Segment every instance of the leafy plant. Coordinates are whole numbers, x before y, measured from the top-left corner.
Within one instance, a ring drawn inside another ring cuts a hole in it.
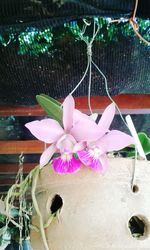
[[[147,135],[147,134],[143,132],[139,132],[141,133],[138,133],[138,136],[142,146],[145,153],[145,155],[146,155],[150,154],[150,139]],[[135,147],[134,145],[131,147],[127,147],[120,151],[118,152],[126,156],[127,157],[134,157],[135,155]]]
[[[47,114],[52,118],[56,120],[61,124],[62,122],[62,110],[61,103],[60,103],[51,97],[48,97],[50,96],[43,94],[41,94],[36,96],[37,101]]]

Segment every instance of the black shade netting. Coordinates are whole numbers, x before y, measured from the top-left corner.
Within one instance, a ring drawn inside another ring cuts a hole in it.
[[[93,17],[104,18],[110,17],[115,19],[120,17],[127,18],[131,17],[134,7],[135,1],[63,1],[33,0],[27,1],[12,0],[0,0],[0,105],[10,105],[14,104],[25,105],[29,105],[36,104],[35,95],[40,93],[44,93],[56,98],[65,97],[73,89],[83,76],[87,63],[87,48],[85,43],[75,34],[76,27],[72,33],[70,26],[74,24],[82,30],[83,24],[83,18],[88,18],[92,24]],[[150,76],[149,72],[150,58],[150,47],[140,42],[130,27],[128,20],[122,23],[114,24],[109,28],[106,20],[102,20],[100,32],[94,42],[92,48],[92,54],[93,60],[107,77],[110,95],[114,95],[124,93],[132,93],[145,94],[150,93]],[[106,95],[104,80],[94,67],[92,69],[92,84],[91,95]],[[145,21],[150,15],[149,1],[139,1],[137,16]],[[86,96],[88,92],[88,75],[74,94],[77,96]],[[141,22],[141,27],[142,35],[146,37],[150,34],[150,28],[148,24],[145,28]],[[90,37],[91,31],[89,27],[86,34]]]
[[[75,19],[80,17],[89,16],[103,16],[116,17],[114,18],[121,17],[130,17],[133,12],[135,5],[135,0],[128,0],[124,1],[116,0],[0,0],[0,17],[1,17],[0,21],[2,25],[10,25],[20,23],[27,23],[33,21],[33,22],[46,19],[55,19],[54,22],[57,22],[57,18],[61,18],[65,20]],[[148,1],[142,0],[138,2],[137,17],[148,18],[150,17],[150,2]]]

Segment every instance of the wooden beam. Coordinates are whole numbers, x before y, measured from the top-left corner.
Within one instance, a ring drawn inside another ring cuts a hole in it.
[[[15,178],[11,179],[6,177],[4,179],[0,179],[0,187],[2,186],[9,185],[13,185],[15,182]],[[2,188],[0,188],[0,189],[1,189]]]
[[[10,179],[15,180],[17,173],[18,172],[14,173],[9,173],[5,172],[7,173],[0,173],[0,184],[2,179],[3,181],[4,179],[9,177]],[[23,175],[25,179],[25,177],[26,177],[28,173],[26,173]]]
[[[3,195],[3,194],[7,193],[7,192],[9,189],[11,185],[4,185],[0,187],[0,194]]]
[[[137,95],[123,94],[121,95],[113,96],[113,99],[116,103],[120,109],[122,113],[127,114],[143,114],[150,113],[150,94]],[[91,97],[91,104],[93,111],[99,113],[100,115],[103,111],[111,102],[108,97],[104,96],[94,96],[96,97]],[[86,113],[89,113],[89,110],[87,101],[87,97],[77,97],[76,100],[76,108]]]
[[[113,96],[114,101],[115,101],[123,113],[150,113],[150,94],[120,94],[122,95]],[[31,106],[17,106],[14,105],[10,106],[0,106],[0,116],[11,116],[9,115],[18,116],[45,116],[46,114],[43,110],[39,105]],[[110,102],[109,98],[105,96],[95,96],[91,97],[91,102],[93,111],[96,112],[101,113],[102,111]],[[87,98],[86,96],[83,96],[79,97],[75,97],[76,107],[78,109],[87,113],[89,112]]]
[[[19,172],[18,171],[18,165],[16,162],[15,164],[11,163],[10,164],[8,163],[1,163],[0,166],[0,174],[9,174],[11,177],[11,174]],[[24,163],[23,166],[23,173],[27,173],[31,171],[34,167],[38,165],[38,161],[37,163]]]
[[[21,141],[23,140],[17,141],[13,141],[5,140],[7,141],[1,140],[0,143],[0,154],[20,154],[22,151],[25,154],[42,153],[44,150],[44,143],[40,141],[36,140],[29,140]]]
[[[13,105],[11,106],[0,106],[0,116],[12,116],[10,115],[17,116],[43,116],[47,114],[43,111],[43,110],[39,105],[29,106],[19,106]]]

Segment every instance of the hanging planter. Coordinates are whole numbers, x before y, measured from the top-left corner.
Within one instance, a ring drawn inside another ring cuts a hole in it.
[[[109,158],[109,170],[103,175],[90,169],[86,166],[82,166],[81,170],[71,175],[60,175],[53,171],[51,165],[46,166],[40,173],[37,185],[36,194],[37,201],[40,209],[45,227],[45,232],[49,248],[52,250],[69,250],[84,249],[88,250],[95,249],[120,249],[124,250],[129,249],[133,250],[137,249],[140,250],[148,249],[150,244],[149,229],[150,231],[150,199],[150,188],[149,184],[150,174],[150,163],[143,161],[137,161],[136,170],[136,182],[131,190],[131,183],[133,171],[133,159],[118,158]],[[45,250],[40,234],[33,229],[31,232],[31,242],[33,249]],[[31,223],[39,229],[39,218],[34,211]],[[59,216],[54,216],[49,227],[46,226],[50,217],[58,211]]]
[[[111,246],[115,246],[115,249],[121,247],[122,242],[129,242],[131,249],[138,249],[138,243],[135,239],[143,239],[142,243],[139,243],[143,250],[149,243],[149,213],[148,209],[149,205],[148,200],[150,190],[147,181],[150,175],[147,161],[140,161],[132,159],[119,157],[120,150],[128,146],[131,150],[136,152],[136,146],[134,149],[135,139],[131,136],[118,130],[110,130],[110,126],[115,114],[115,104],[113,103],[106,107],[98,123],[95,122],[95,114],[88,116],[76,109],[73,97],[71,95],[67,96],[62,105],[53,99],[45,95],[40,95],[36,97],[40,104],[49,115],[55,119],[49,118],[39,121],[30,122],[25,125],[36,138],[46,143],[47,147],[41,156],[39,166],[35,167],[23,181],[22,176],[22,172],[19,173],[17,181],[9,190],[5,200],[5,206],[3,206],[3,214],[6,214],[7,221],[13,223],[19,230],[21,237],[19,241],[20,245],[29,240],[29,233],[25,238],[22,233],[24,226],[22,218],[26,218],[28,227],[28,233],[30,232],[32,247],[38,250],[61,249],[103,249],[111,249]],[[22,199],[25,199],[25,195],[30,189],[34,209],[32,215],[32,222],[28,214],[27,207],[23,207]],[[11,216],[11,212],[13,207],[13,200],[19,196],[20,203],[17,217]],[[22,170],[23,158],[23,154],[19,159],[19,164]],[[149,137],[145,138],[149,144]]]
[[[25,125],[31,132],[35,136],[46,143],[52,143],[43,153],[40,160],[40,165],[42,169],[34,185],[38,187],[35,189],[38,208],[32,218],[32,224],[37,230],[31,231],[31,241],[34,249],[89,249],[110,249],[112,245],[121,250],[122,243],[129,242],[132,250],[138,247],[138,242],[133,238],[146,239],[149,230],[148,219],[150,215],[140,199],[143,186],[146,182],[142,180],[145,166],[147,163],[139,161],[137,165],[138,169],[137,182],[132,183],[132,179],[135,172],[133,172],[133,159],[118,158],[108,158],[107,152],[119,150],[127,145],[134,144],[134,139],[130,136],[117,130],[110,131],[109,127],[114,117],[115,112],[115,108],[114,104],[109,105],[105,110],[98,124],[93,120],[93,116],[89,117],[75,109],[72,96],[68,96],[62,105],[63,111],[57,102],[57,104],[60,108],[62,120],[61,126],[52,119],[31,122]],[[37,232],[41,227],[41,222],[43,226],[41,233],[43,239],[43,230],[45,234],[44,239],[47,243],[42,243],[40,236]],[[43,106],[46,96],[37,99],[41,101]],[[50,165],[43,167],[50,160]],[[55,158],[54,152],[58,154]],[[148,243],[143,243],[142,247]],[[109,171],[106,171],[109,165]]]

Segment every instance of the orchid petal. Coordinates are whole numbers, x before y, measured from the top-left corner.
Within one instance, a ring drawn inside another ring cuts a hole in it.
[[[73,115],[73,124],[75,124],[83,119],[83,120],[87,119],[88,120],[92,120],[90,116],[87,115],[76,109],[75,108]]]
[[[101,132],[98,128],[97,124],[93,121],[92,120],[84,119],[85,120],[80,120],[79,122],[74,125],[70,132],[73,136],[78,142],[85,141],[94,141],[98,139]]]
[[[40,140],[45,142],[46,143],[52,143],[58,140],[61,135],[63,135],[64,132],[62,128],[57,121],[56,121],[52,119],[44,119],[40,121],[39,120],[30,122],[25,124],[25,125],[36,138]]]
[[[92,161],[90,166],[89,167],[94,170],[98,172],[103,172],[103,168],[101,163],[99,159],[93,159],[93,161]]]
[[[56,148],[53,144],[47,148],[43,153],[40,158],[40,168],[41,168],[47,164],[55,152],[56,150]]]
[[[75,105],[73,97],[70,95],[68,95],[65,99],[63,103],[63,122],[64,128],[66,132],[69,132],[72,127],[73,123],[73,113]]]
[[[77,153],[77,152],[82,150],[86,147],[86,143],[84,142],[80,142],[75,144],[73,149],[73,153]]]
[[[108,106],[107,107],[104,111],[98,124],[99,129],[102,131],[104,131],[103,135],[107,132],[108,132],[110,126],[114,117],[115,113],[115,104],[113,103]]]
[[[80,160],[76,159],[73,156],[72,159],[68,161],[65,161],[60,158],[53,159],[53,163],[52,164],[55,171],[60,174],[73,173],[77,172],[80,169],[81,165],[81,164]]]
[[[125,147],[135,143],[133,137],[132,137],[127,134],[117,130],[112,130],[107,134],[102,137],[97,143],[105,152],[116,151],[121,149]]]
[[[75,144],[76,142],[76,141],[73,136],[69,134],[66,134],[62,136],[57,142],[56,146],[60,151],[61,152],[72,152]]]
[[[98,171],[102,172],[103,170],[103,168],[101,162],[100,163],[99,159],[93,159],[95,158],[89,155],[91,154],[87,151],[83,150],[81,151],[80,151],[77,153],[79,158],[84,165],[87,166],[96,171]]]
[[[82,163],[86,166],[90,166],[92,162],[92,157],[91,157],[89,152],[85,150],[80,150],[82,151],[77,152],[77,154]]]

